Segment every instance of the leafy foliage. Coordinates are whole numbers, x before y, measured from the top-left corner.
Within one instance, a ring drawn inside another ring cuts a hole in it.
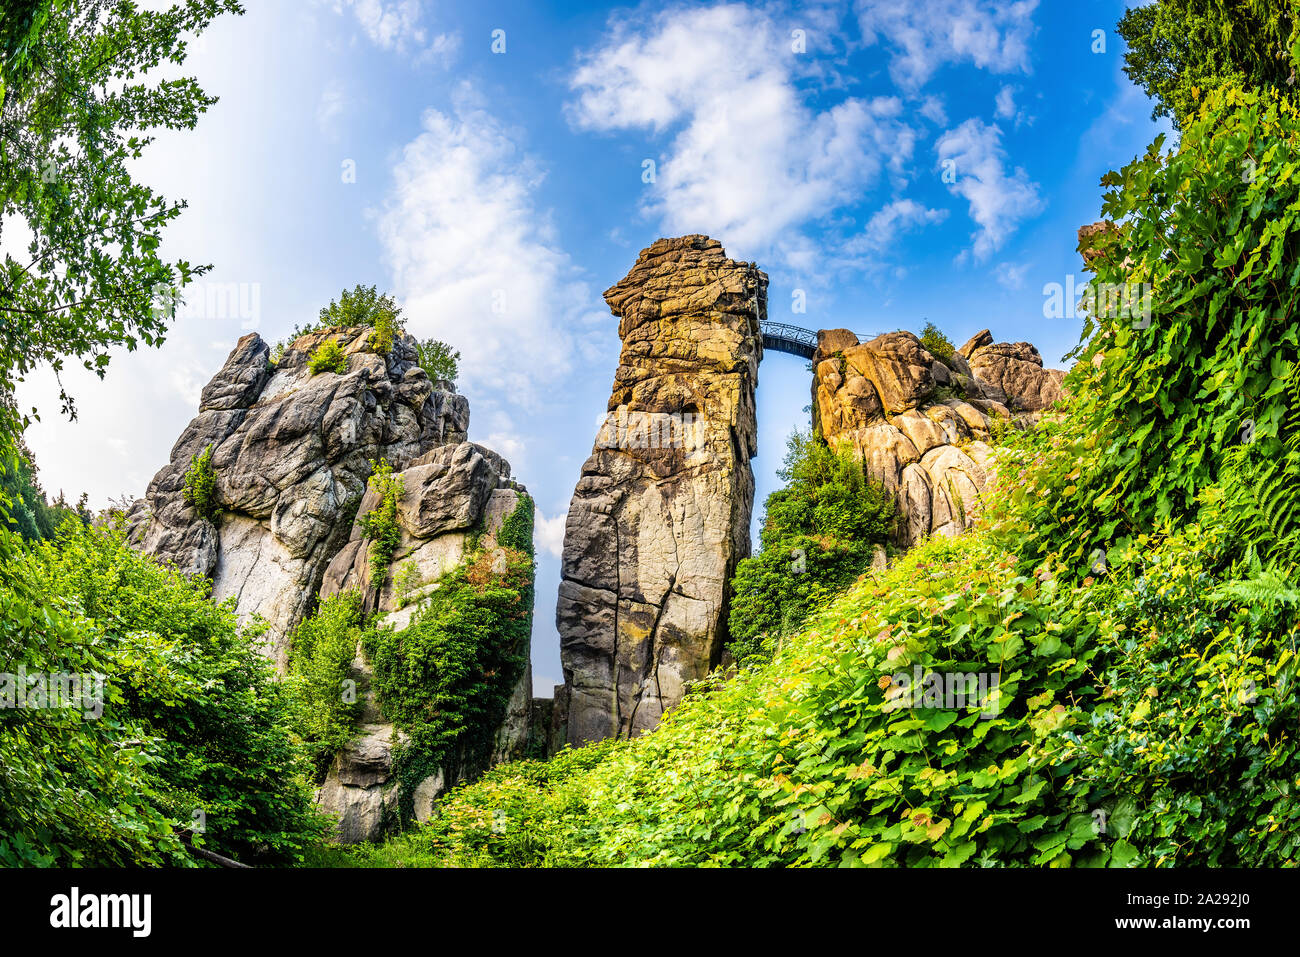
[[[416,346],[419,365],[432,380],[442,380],[452,383],[453,387],[457,378],[460,353],[445,342],[435,339],[417,340]]]
[[[195,510],[200,517],[215,524],[219,523],[221,512],[221,506],[217,495],[215,470],[212,465],[213,446],[208,445],[200,455],[192,455],[190,465],[185,474],[182,493],[184,502]]]
[[[361,524],[371,542],[369,555],[372,577],[376,584],[382,583],[392,562],[394,552],[401,539],[401,529],[398,520],[398,507],[404,492],[401,476],[394,473],[391,463],[382,458],[371,462],[372,472],[369,482],[369,488],[380,496],[379,504],[361,518]]]
[[[382,355],[391,351],[396,338],[403,330],[402,310],[391,296],[378,294],[376,285],[364,286],[359,284],[351,290],[344,290],[338,300],[333,300],[320,311],[320,327],[346,327],[367,325],[373,327],[369,344]]]
[[[308,359],[308,367],[313,375],[323,372],[331,372],[337,374],[343,374],[347,372],[347,357],[342,350],[336,339],[328,338],[321,342]]]
[[[20,552],[11,534],[0,531],[0,643],[5,671],[96,672],[105,675],[103,713],[97,720],[71,709],[0,710],[0,859],[9,864],[88,865],[193,865],[174,831],[202,825],[192,841],[244,861],[291,862],[323,835],[325,823],[314,810],[303,761],[292,740],[289,701],[270,664],[257,650],[258,629],[239,630],[231,604],[213,604],[205,580],[187,578],[129,549],[121,529],[87,527],[66,522],[56,539]]]
[[[28,542],[52,538],[60,525],[70,517],[89,525],[91,517],[84,501],[75,509],[67,504],[61,494],[54,504],[49,504],[38,482],[36,467],[27,449],[20,443],[15,450],[7,454],[0,452],[0,514],[10,530],[16,532]]]
[[[716,674],[647,734],[496,769],[444,799],[435,818],[390,850],[361,849],[353,853],[369,864],[620,866],[654,865],[989,866],[1286,865],[1300,847],[1300,816],[1293,799],[1300,755],[1288,731],[1300,716],[1294,689],[1296,620],[1216,596],[1206,585],[1221,565],[1228,524],[1209,512],[1214,524],[1133,542],[1102,577],[1073,581],[1046,565],[1026,575],[990,531],[932,540],[822,609],[773,659],[725,680]],[[915,669],[942,674],[981,672],[1000,679],[987,701],[929,705],[895,680]]]
[[[124,0],[85,0],[75,3],[24,0],[6,4],[0,35],[0,230],[21,219],[32,236],[20,255],[11,242],[0,263],[0,392],[42,364],[60,372],[71,357],[102,378],[113,348],[160,344],[182,288],[209,268],[164,260],[159,252],[163,228],[185,209],[185,201],[168,201],[132,177],[129,167],[143,156],[156,129],[190,129],[213,102],[192,78],[174,78],[151,85],[144,78],[160,64],[183,65],[187,54],[185,37],[201,33],[219,14],[243,12],[236,0],[195,0],[160,11],[144,11]],[[74,413],[72,398],[62,393],[64,411]]]
[[[876,546],[884,542],[892,529],[895,509],[888,494],[865,478],[862,467],[848,451],[835,452],[813,434],[797,432],[790,437],[783,469],[778,474],[788,485],[768,497],[759,555],[740,561],[733,579],[729,626],[732,655],[742,662],[771,651],[771,639],[793,632],[812,609],[853,582],[869,565]]]
[[[1160,0],[1128,9],[1116,28],[1127,44],[1125,73],[1157,103],[1152,118],[1168,115],[1180,129],[1196,116],[1202,94],[1225,84],[1251,89],[1264,89],[1290,94],[1294,88],[1297,64],[1300,60],[1300,9],[1295,0]]]
[[[943,331],[936,326],[933,322],[927,321],[924,326],[920,337],[921,345],[942,362],[948,362],[952,357],[956,348]]]
[[[1251,442],[1229,448],[1224,454],[1223,485],[1233,513],[1240,524],[1240,534],[1248,540],[1249,560],[1259,563],[1277,564],[1293,577],[1300,568],[1300,471],[1300,368],[1299,364],[1293,366],[1282,386],[1287,405],[1277,442]]]
[[[336,594],[323,601],[315,613],[300,624],[293,635],[288,667],[295,711],[295,727],[311,757],[318,781],[322,779],[332,758],[355,736],[355,722],[361,707],[351,667],[361,644],[363,627],[361,598],[351,591]]]
[[[533,502],[525,495],[501,529],[497,550],[479,549],[443,577],[407,627],[399,632],[380,627],[364,635],[363,646],[374,671],[374,684],[383,713],[409,737],[395,752],[395,770],[407,811],[414,788],[428,776],[441,772],[450,780],[484,771],[491,753],[494,731],[503,718],[514,687],[524,673],[531,624],[534,575],[531,540]],[[526,531],[527,549],[517,547]]]
[[[1268,460],[1283,455],[1281,427],[1289,411],[1288,381],[1297,359],[1296,293],[1300,186],[1296,157],[1300,118],[1291,104],[1231,89],[1212,93],[1199,117],[1186,128],[1179,151],[1161,154],[1159,139],[1144,156],[1106,178],[1105,216],[1120,224],[1093,262],[1098,282],[1151,284],[1151,322],[1100,316],[1087,319],[1078,361],[1066,381],[1076,398],[1070,416],[1027,434],[1007,474],[1016,477],[1009,490],[1028,562],[1055,554],[1081,576],[1102,557],[1168,520],[1176,523],[1194,517],[1199,493],[1220,481],[1227,448],[1250,437],[1257,446],[1250,454]]]

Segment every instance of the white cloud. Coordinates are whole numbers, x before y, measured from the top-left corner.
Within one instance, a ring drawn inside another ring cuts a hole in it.
[[[553,517],[547,518],[539,508],[535,512],[534,533],[534,539],[536,546],[544,552],[557,558],[562,556],[563,544],[567,514],[563,511]]]
[[[1000,89],[995,99],[995,110],[998,118],[1012,121],[1017,128],[1027,121],[1032,123],[1025,110],[1018,108],[1015,102],[1016,88],[1007,84]]]
[[[1001,130],[995,125],[986,125],[976,117],[940,137],[935,147],[941,166],[949,160],[957,182],[949,184],[949,190],[969,201],[969,215],[980,228],[972,237],[974,257],[983,261],[1006,241],[1021,221],[1038,213],[1043,208],[1037,186],[1019,166],[1008,175],[1005,164],[1006,154],[1001,145]]]
[[[1016,290],[1024,288],[1026,275],[1031,265],[1029,262],[1017,264],[1004,262],[999,264],[995,275],[998,282],[1007,289]]]
[[[1010,119],[1014,118],[1016,111],[1014,100],[1014,88],[1010,86],[1003,86],[1000,90],[995,99],[996,109],[996,113],[999,118]]]
[[[666,233],[706,232],[722,241],[733,255],[794,263],[809,246],[799,231],[806,222],[829,216],[840,205],[859,200],[888,170],[902,178],[918,134],[902,121],[902,104],[896,97],[848,98],[821,112],[809,108],[795,81],[804,67],[790,49],[788,31],[764,11],[728,4],[705,8],[676,9],[656,14],[640,33],[624,23],[615,24],[599,48],[582,56],[570,82],[578,98],[569,105],[570,120],[579,129],[603,131],[639,129],[676,134],[662,155],[647,155],[658,164],[641,211],[658,219]]]
[[[931,209],[911,199],[902,199],[892,202],[875,213],[868,222],[863,232],[845,245],[845,251],[851,253],[882,251],[889,247],[905,232],[911,229],[941,222],[948,217],[948,210]]]
[[[922,4],[913,0],[857,0],[856,9],[864,40],[869,44],[881,42],[893,48],[889,69],[891,77],[903,88],[913,90],[922,86],[945,64],[967,62],[996,73],[1031,72],[1028,43],[1034,31],[1032,16],[1039,0],[928,0]]]
[[[526,451],[526,445],[523,439],[515,433],[497,431],[489,435],[482,443],[503,456],[516,467],[518,463],[522,461]]]
[[[334,8],[339,14],[349,9],[371,42],[383,49],[405,54],[410,53],[420,58],[433,58],[450,59],[459,47],[460,35],[453,33],[432,33],[424,24],[424,4],[419,0],[335,0]]]
[[[514,134],[477,104],[469,87],[460,87],[452,114],[429,110],[423,116],[424,131],[404,148],[394,171],[395,185],[379,218],[378,231],[397,295],[403,300],[409,329],[414,335],[442,337],[459,349],[465,390],[494,389],[525,405],[537,400],[539,387],[560,380],[569,370],[585,333],[609,324],[605,313],[591,309],[597,301],[558,242],[544,214],[535,207],[532,194],[544,175],[535,162],[516,147]]]
[[[946,126],[948,122],[947,113],[942,98],[935,96],[930,96],[925,98],[919,110],[922,115],[938,126]]]

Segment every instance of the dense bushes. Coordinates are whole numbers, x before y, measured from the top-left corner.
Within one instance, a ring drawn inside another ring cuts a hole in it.
[[[347,370],[347,358],[336,339],[328,338],[321,342],[308,358],[308,368],[313,375],[328,372],[339,374],[344,374]]]
[[[771,660],[724,681],[716,675],[646,736],[496,769],[445,799],[434,822],[403,839],[403,854],[439,864],[518,865],[909,865],[1125,866],[1172,863],[1286,865],[1300,849],[1300,816],[1292,801],[1300,765],[1291,729],[1300,717],[1294,691],[1296,622],[1217,593],[1212,583],[1229,530],[1222,524],[1130,544],[1102,577],[1067,581],[1048,566],[1026,575],[990,532],[932,540],[822,609]],[[966,700],[930,698],[929,674],[986,676]]]
[[[395,474],[391,464],[385,459],[371,462],[372,473],[368,481],[368,488],[379,496],[379,503],[360,518],[360,522],[370,542],[369,561],[373,583],[378,587],[384,582],[396,548],[401,539],[401,530],[398,518],[398,507],[404,492],[402,480],[399,474]]]
[[[851,583],[870,563],[875,546],[885,541],[892,528],[895,508],[885,491],[867,480],[860,464],[847,452],[837,453],[812,434],[796,432],[789,440],[783,469],[778,473],[787,485],[769,496],[760,536],[761,552],[740,562],[732,583],[733,594],[729,622],[732,655],[739,661],[751,660],[771,650],[771,640],[794,631],[812,609]]]
[[[1199,492],[1220,481],[1229,447],[1252,442],[1251,459],[1269,461],[1285,454],[1288,380],[1297,363],[1297,321],[1290,308],[1300,286],[1300,252],[1300,178],[1294,157],[1300,145],[1300,119],[1292,106],[1267,97],[1227,90],[1210,94],[1201,116],[1187,127],[1178,152],[1162,154],[1160,139],[1145,156],[1106,178],[1105,215],[1120,223],[1093,259],[1096,281],[1112,288],[1149,284],[1150,317],[1094,316],[1087,321],[1079,359],[1066,381],[1076,397],[1071,415],[1060,426],[1031,436],[1035,446],[1020,462],[1032,472],[1014,493],[1028,562],[1056,555],[1075,575],[1085,575],[1103,553],[1113,552],[1167,520],[1178,523],[1194,519]]]
[[[432,380],[443,380],[454,384],[458,376],[460,353],[444,341],[433,339],[417,340],[416,345],[419,365]]]
[[[943,362],[949,362],[955,352],[955,347],[945,333],[932,322],[926,321],[920,337],[921,345],[936,358]]]
[[[29,542],[51,538],[65,519],[72,517],[87,525],[92,519],[84,497],[75,509],[66,502],[61,494],[53,504],[49,503],[38,482],[36,468],[24,447],[5,453],[0,451],[0,522]]]
[[[230,607],[211,602],[206,583],[167,570],[125,546],[123,531],[66,523],[56,539],[19,554],[7,539],[0,565],[0,633],[5,671],[99,673],[106,675],[102,717],[86,719],[72,709],[0,710],[0,859],[8,863],[119,865],[191,863],[172,828],[196,829],[194,842],[242,860],[291,862],[323,834],[323,822],[313,808],[304,762],[291,740],[289,702],[268,660],[257,650],[258,630],[240,630]]]

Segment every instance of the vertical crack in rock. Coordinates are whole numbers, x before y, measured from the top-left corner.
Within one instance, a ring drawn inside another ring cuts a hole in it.
[[[696,235],[659,240],[643,251],[627,276],[604,294],[618,322],[622,348],[605,420],[576,486],[567,519],[557,611],[565,685],[556,702],[556,724],[573,744],[636,734],[656,725],[664,712],[680,701],[688,682],[702,678],[719,657],[726,634],[726,592],[737,561],[749,554],[749,524],[755,488],[749,460],[756,452],[755,391],[762,350],[760,324],[766,315],[767,276],[752,264],[729,260],[718,241]]]

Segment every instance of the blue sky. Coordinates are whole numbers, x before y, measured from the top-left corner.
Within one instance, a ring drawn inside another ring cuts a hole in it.
[[[702,232],[721,240],[733,258],[757,261],[770,275],[769,317],[806,326],[878,332],[936,322],[958,344],[985,326],[1000,340],[1031,340],[1052,366],[1078,341],[1078,320],[1044,318],[1044,286],[1078,275],[1075,229],[1100,217],[1100,175],[1127,162],[1167,126],[1150,121],[1150,103],[1122,74],[1122,43],[1114,31],[1125,2],[955,0],[743,4],[458,3],[451,0],[246,0],[247,16],[222,20],[196,43],[188,68],[220,100],[194,133],[161,136],[137,170],[142,179],[191,204],[165,240],[171,255],[214,265],[162,349],[115,357],[107,380],[65,375],[82,413],[73,424],[58,418],[57,388],[49,376],[32,377],[19,396],[46,413],[28,435],[47,491],[89,492],[95,506],[123,493],[138,497],[197,408],[198,392],[249,328],[274,342],[348,286],[375,283],[403,301],[412,333],[451,341],[463,353],[461,388],[472,404],[471,438],[505,454],[538,503],[539,584],[533,658],[539,695],[561,678],[553,606],[564,512],[606,403],[618,355],[618,333],[599,293],[625,275],[640,249],[662,235]],[[774,353],[762,364],[759,391],[758,517],[791,429],[805,425],[809,383],[803,361]],[[241,305],[221,304],[209,292],[232,282],[243,292]]]

